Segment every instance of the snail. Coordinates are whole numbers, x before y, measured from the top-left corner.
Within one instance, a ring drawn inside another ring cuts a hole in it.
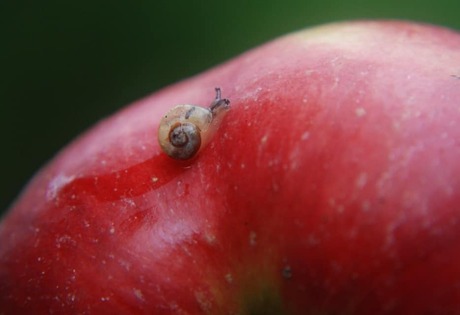
[[[192,105],[178,105],[171,109],[160,121],[158,132],[158,140],[161,148],[171,158],[182,160],[186,160],[195,156],[200,150],[206,146],[214,135],[221,123],[223,118],[230,108],[228,99],[221,99],[221,88],[215,88],[216,94],[215,98],[208,108]]]

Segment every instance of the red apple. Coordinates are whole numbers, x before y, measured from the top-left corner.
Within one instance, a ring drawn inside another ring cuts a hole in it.
[[[358,22],[334,24],[295,33],[253,50],[221,66],[159,92],[123,110],[80,137],[37,174],[4,219],[0,228],[0,314],[415,314],[460,314],[460,34],[442,28],[403,22]],[[214,96],[214,86],[221,86],[223,95],[231,100],[231,108],[208,146],[194,158],[185,162],[171,159],[162,152],[157,141],[158,123],[166,111],[176,104],[208,105]]]

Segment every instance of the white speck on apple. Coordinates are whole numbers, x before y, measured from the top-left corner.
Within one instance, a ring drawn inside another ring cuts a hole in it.
[[[123,202],[127,205],[133,208],[136,208],[136,204],[134,200],[129,198],[125,198],[124,200],[123,198]]]
[[[176,194],[178,197],[184,196],[185,192],[185,188],[182,181],[180,179],[177,183],[177,187]]]
[[[122,266],[125,270],[129,272],[131,268],[131,263],[128,262],[124,260],[120,259],[119,262],[120,266]]]
[[[154,177],[151,178],[152,182],[154,183],[158,182],[159,178],[154,176]]]
[[[227,273],[225,276],[226,281],[230,284],[233,282],[233,277],[231,273]]]
[[[276,159],[272,159],[268,161],[267,165],[270,167],[272,167],[278,164],[278,160]]]
[[[213,234],[206,233],[205,238],[206,242],[211,245],[213,245],[214,244],[216,240],[216,236]]]
[[[365,115],[366,114],[366,110],[364,108],[360,107],[358,108],[356,108],[355,113],[357,117],[361,117]]]
[[[252,231],[251,231],[249,235],[249,242],[250,246],[256,246],[257,244],[257,236],[256,232]]]
[[[71,236],[67,235],[65,235],[58,237],[56,240],[56,246],[57,248],[61,248],[61,245],[67,245],[65,244],[75,247],[77,243]]]
[[[195,296],[196,300],[200,306],[201,310],[205,312],[206,313],[210,313],[212,306],[211,301],[207,298],[205,293],[201,292],[197,291],[199,292],[195,292]]]
[[[144,301],[144,296],[141,290],[136,288],[135,289],[134,287],[133,292],[136,297],[137,298],[142,301]]]
[[[302,133],[301,138],[302,141],[306,141],[310,136],[310,133],[307,131],[306,131]]]
[[[267,142],[268,138],[268,134],[265,134],[261,139],[261,144],[265,144]]]
[[[71,282],[75,282],[76,278],[76,270],[74,269],[72,269],[72,274],[69,279],[70,279]]]
[[[74,302],[75,300],[75,294],[70,294],[69,293],[68,298],[70,302]]]
[[[355,183],[357,188],[360,189],[364,188],[367,182],[367,173],[363,172],[358,175],[358,176]]]

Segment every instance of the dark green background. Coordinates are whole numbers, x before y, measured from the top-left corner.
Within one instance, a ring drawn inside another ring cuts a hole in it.
[[[1,143],[0,212],[8,206],[33,174],[63,146],[97,121],[127,104],[167,85],[205,70],[238,54],[280,35],[306,27],[333,21],[361,18],[396,18],[422,21],[460,29],[460,1],[449,0],[404,1],[398,0],[376,1],[341,1],[337,0],[289,1],[270,1],[250,2],[246,0],[220,1],[106,1],[42,1],[1,0],[0,5],[0,95]]]

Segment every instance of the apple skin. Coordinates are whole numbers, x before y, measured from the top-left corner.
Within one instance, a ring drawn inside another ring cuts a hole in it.
[[[333,24],[294,33],[250,51],[225,64],[149,96],[105,120],[71,144],[35,176],[0,224],[0,314],[411,314],[460,314],[460,34],[438,27],[398,21],[363,21]],[[210,144],[196,158],[183,162],[168,158],[160,149],[156,137],[159,120],[175,104],[208,105],[214,96],[214,86],[221,86],[223,97],[230,98],[232,107]]]

